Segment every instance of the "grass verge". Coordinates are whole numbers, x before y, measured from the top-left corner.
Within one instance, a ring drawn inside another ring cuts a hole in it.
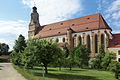
[[[45,79],[44,80],[117,80],[114,78],[114,74],[112,72],[102,71],[87,69],[73,68],[71,72],[69,69],[70,68],[62,68],[61,72],[60,70],[59,72],[58,68],[48,68],[49,72],[49,74],[45,75]],[[43,72],[41,67],[36,67],[33,69],[25,70],[22,68],[14,65],[15,69],[17,69],[19,73],[21,73],[26,79],[31,80],[43,80],[42,74],[42,72]]]
[[[13,64],[13,67],[23,76],[27,79],[30,80],[40,80],[40,78],[32,74],[29,70],[25,69],[22,67],[17,66]]]

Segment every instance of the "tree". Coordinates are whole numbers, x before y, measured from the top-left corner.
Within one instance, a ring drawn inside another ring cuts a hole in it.
[[[61,53],[58,54],[58,58],[52,63],[55,65],[58,67],[59,67],[59,71],[61,71],[61,67],[65,65],[63,64],[67,64],[65,62],[66,54],[64,50],[60,51]]]
[[[19,39],[15,41],[15,44],[13,48],[16,53],[20,52],[20,53],[25,50],[24,49],[26,46],[26,42],[24,36],[23,36],[20,34],[18,38]]]
[[[96,58],[92,60],[92,65],[91,63],[92,68],[98,69],[102,69],[102,68],[101,64],[103,59],[105,55],[104,46],[102,46],[104,45],[100,46],[99,51],[99,53]]]
[[[70,54],[65,60],[67,67],[71,68],[70,69],[71,72],[72,68],[75,64],[74,55],[72,54]]]
[[[21,65],[22,59],[21,60],[21,56],[22,58],[21,53],[17,53],[14,51],[13,50],[11,55],[12,57],[12,63],[16,65]]]
[[[27,42],[27,46],[23,52],[22,57],[22,63],[23,63],[25,68],[33,68],[33,67],[36,63],[36,59],[37,61],[36,56],[37,52],[35,44],[36,44],[35,41],[36,40],[30,40]]]
[[[75,56],[73,57],[75,61],[78,65],[79,67],[84,68],[82,67],[87,67],[88,66],[88,62],[90,58],[89,55],[90,51],[87,49],[85,45],[81,45],[83,46],[79,46],[74,48],[73,47],[72,54]]]
[[[47,67],[49,63],[53,62],[58,59],[59,55],[60,53],[61,55],[61,51],[62,51],[60,47],[59,48],[58,44],[55,43],[51,41],[52,42],[50,42],[46,40],[38,40],[36,41],[37,45],[36,43],[37,49],[36,47],[37,51],[37,59],[38,63],[37,61],[38,64],[42,63],[45,68],[45,72],[47,75],[48,72]]]
[[[0,43],[0,55],[9,55],[9,51],[8,53],[9,50],[9,46],[8,45],[4,43]]]
[[[102,61],[101,65],[104,70],[106,70],[110,64],[110,63],[116,59],[116,57],[115,53],[107,53],[104,57]]]
[[[115,78],[118,79],[119,79],[120,75],[120,63],[118,62],[116,62],[115,69],[113,71],[115,74]]]
[[[20,35],[19,34],[18,40],[15,41],[15,46],[14,44],[13,50],[11,55],[12,59],[12,62],[17,65],[21,65],[22,61],[22,51],[23,53],[25,46],[26,48],[26,42],[24,36]]]
[[[120,74],[120,62],[118,62],[112,61],[109,66],[108,69],[113,72],[114,72],[115,76],[115,78],[119,80]]]

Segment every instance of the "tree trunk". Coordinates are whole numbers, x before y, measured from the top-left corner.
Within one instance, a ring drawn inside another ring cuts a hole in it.
[[[61,71],[61,66],[59,66],[59,71]]]
[[[48,74],[47,65],[43,66],[45,67],[45,74]]]
[[[72,68],[70,65],[70,70],[71,72]]]

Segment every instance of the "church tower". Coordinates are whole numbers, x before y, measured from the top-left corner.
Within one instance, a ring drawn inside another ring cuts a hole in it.
[[[28,38],[29,38],[32,37],[30,38],[34,37],[37,27],[40,27],[39,18],[39,14],[37,13],[37,9],[34,5],[33,10],[33,12],[31,14],[31,20],[29,25]]]

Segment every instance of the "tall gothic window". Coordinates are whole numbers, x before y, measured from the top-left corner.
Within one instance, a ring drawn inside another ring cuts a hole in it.
[[[118,62],[120,62],[120,58],[118,58]]]
[[[120,49],[118,52],[118,55],[120,55]]]
[[[104,45],[104,35],[102,33],[101,38],[101,45],[105,46]]]
[[[60,39],[56,38],[56,42],[59,42],[59,40]]]
[[[73,46],[76,47],[76,37],[73,37]]]
[[[63,38],[62,41],[65,42],[65,38]]]
[[[82,44],[82,39],[80,35],[78,38],[78,46],[81,46]]]
[[[95,35],[95,53],[98,53],[98,37],[99,36]]]
[[[88,35],[87,38],[87,47],[91,52],[91,44],[90,41],[91,43],[90,39],[90,35]]]

